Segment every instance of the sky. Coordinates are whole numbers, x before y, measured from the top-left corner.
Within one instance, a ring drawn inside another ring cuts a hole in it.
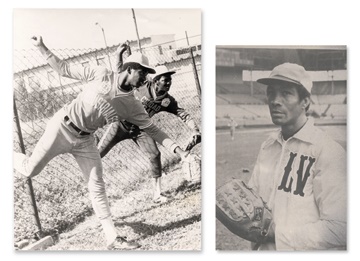
[[[29,49],[33,48],[30,38],[34,35],[41,35],[50,49],[59,49],[72,48],[76,49],[89,48],[104,48],[105,43],[101,27],[104,29],[105,37],[108,46],[116,45],[127,40],[136,40],[137,38],[132,9],[112,9],[14,9],[13,16],[13,48],[17,50],[20,49]],[[175,39],[184,39],[187,33],[190,43],[195,44],[200,43],[201,39],[201,9],[134,9],[139,36],[141,38],[153,35],[166,34],[175,34]]]

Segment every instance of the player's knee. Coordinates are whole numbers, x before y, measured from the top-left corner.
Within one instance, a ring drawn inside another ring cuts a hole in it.
[[[161,160],[161,154],[159,150],[157,150],[157,151],[150,154],[149,157],[150,161],[152,162],[156,162]]]
[[[100,194],[105,193],[105,186],[104,182],[102,178],[98,179],[90,179],[88,183],[88,188],[90,193],[96,194]]]

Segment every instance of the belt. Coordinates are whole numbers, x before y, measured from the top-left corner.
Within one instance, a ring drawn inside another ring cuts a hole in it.
[[[89,135],[90,135],[90,133],[83,131],[77,127],[74,123],[70,121],[69,117],[66,115],[64,118],[65,121],[67,125],[70,125],[77,133],[78,131],[78,134],[82,136]]]

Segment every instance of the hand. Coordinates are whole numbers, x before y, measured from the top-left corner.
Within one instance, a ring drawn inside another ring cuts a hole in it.
[[[180,155],[178,156],[180,156],[182,160],[186,160],[187,156],[189,155],[190,151],[184,151],[179,147],[178,146],[175,150],[176,153]]]
[[[189,151],[196,145],[201,142],[201,136],[200,132],[195,132],[192,137],[185,150],[188,151]]]
[[[267,240],[267,242],[275,242],[275,224],[272,220],[272,222],[268,230],[268,232],[266,236]]]
[[[35,36],[31,37],[32,42],[34,46],[39,47],[44,45],[43,41],[41,36]]]
[[[125,43],[122,44],[117,48],[116,53],[118,54],[122,54],[130,47]]]

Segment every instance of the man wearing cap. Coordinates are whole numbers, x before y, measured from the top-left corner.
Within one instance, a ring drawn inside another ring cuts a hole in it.
[[[262,144],[249,185],[257,191],[272,211],[274,222],[272,228],[275,235],[269,242],[260,246],[259,250],[309,250],[346,249],[346,155],[343,148],[318,128],[314,126],[313,119],[307,118],[306,113],[310,105],[310,95],[312,87],[312,81],[309,74],[303,67],[296,64],[284,63],[274,68],[269,77],[260,79],[257,82],[267,85],[267,91],[268,104],[272,120],[275,125],[280,126],[280,130],[270,135],[266,141]]]
[[[165,65],[155,67],[156,72],[153,77],[152,81],[148,81],[142,86],[134,91],[134,94],[137,99],[141,101],[147,113],[151,117],[162,111],[171,113],[177,116],[187,124],[189,128],[193,130],[193,135],[198,137],[200,141],[201,135],[198,126],[188,112],[178,106],[178,103],[175,98],[168,93],[172,83],[172,76],[176,71],[169,71]],[[165,202],[169,199],[161,194],[161,178],[162,174],[161,159],[161,155],[154,139],[147,134],[141,127],[126,121],[122,121],[117,133],[108,144],[106,147],[99,147],[101,157],[103,157],[118,143],[123,140],[131,139],[136,143],[149,159],[150,163],[150,171],[153,178],[153,201],[156,203],[161,203]],[[118,63],[122,64],[122,58],[120,52]]]
[[[144,110],[141,103],[135,99],[132,89],[143,84],[148,73],[156,73],[149,65],[147,57],[139,53],[129,56],[122,68],[120,73],[110,71],[104,67],[86,67],[71,65],[55,56],[44,44],[41,35],[32,38],[34,44],[54,70],[64,77],[80,80],[86,84],[83,90],[71,103],[66,105],[56,113],[47,125],[45,132],[38,142],[30,158],[21,153],[14,153],[14,168],[23,175],[29,178],[38,175],[51,159],[60,154],[71,153],[77,162],[88,186],[90,198],[96,215],[99,219],[105,234],[108,249],[131,249],[138,248],[139,244],[127,241],[124,237],[118,236],[117,231],[111,218],[111,214],[106,194],[101,160],[99,152],[96,146],[93,132],[109,123],[108,133],[100,142],[100,146],[105,146],[116,133],[120,120],[126,120],[141,127],[153,138],[168,149],[177,153],[183,158],[188,154],[184,151],[163,132],[156,127]]]

